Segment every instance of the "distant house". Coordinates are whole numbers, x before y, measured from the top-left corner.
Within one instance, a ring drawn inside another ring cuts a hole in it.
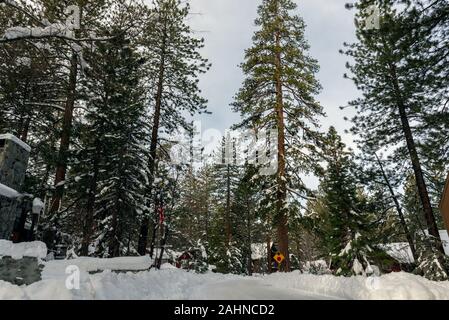
[[[382,245],[381,248],[385,250],[386,253],[400,263],[400,264],[405,265],[413,263],[414,259],[409,245],[407,242],[401,242],[399,243],[393,243]],[[440,230],[439,232],[444,248],[445,252],[449,257],[449,236],[447,230]]]
[[[190,251],[186,251],[179,255],[176,260],[175,266],[178,268],[185,269],[187,270],[192,269],[191,261],[194,259],[195,252],[192,250]]]
[[[447,232],[448,234],[449,232],[449,173],[446,181],[445,188],[446,189],[444,189],[442,198],[440,204],[440,208],[445,224]]]

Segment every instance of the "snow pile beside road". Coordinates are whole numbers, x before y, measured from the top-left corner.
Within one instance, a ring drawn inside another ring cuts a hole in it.
[[[67,276],[66,271],[69,266],[76,266],[82,272],[95,272],[108,270],[119,271],[140,271],[149,269],[152,264],[152,259],[148,256],[144,256],[140,257],[124,257],[104,259],[99,258],[81,257],[70,260],[53,260],[46,263],[42,275],[42,279],[46,280],[47,279],[64,278]]]
[[[210,299],[235,300],[265,300],[270,299],[299,300],[322,299],[449,299],[449,282],[432,282],[418,276],[405,273],[396,273],[374,278],[366,278],[361,276],[349,278],[327,275],[319,276],[294,272],[290,274],[278,274],[263,276],[249,277],[209,273],[203,274],[197,274],[178,269],[173,269],[166,265],[162,271],[153,270],[137,272],[117,273],[109,271],[94,274],[90,274],[85,270],[94,270],[93,266],[81,266],[79,270],[79,289],[69,290],[66,286],[74,283],[73,271],[51,274],[49,266],[55,267],[58,263],[48,262],[46,269],[46,276],[43,280],[27,286],[17,286],[0,280],[0,300],[9,299],[23,299],[104,300],[185,300],[206,300]],[[81,259],[64,261],[68,264]],[[131,268],[127,264],[126,269]],[[64,265],[59,263],[60,268]]]
[[[59,300],[160,300],[191,299],[193,292],[201,292],[204,290],[195,290],[206,284],[216,283],[218,286],[220,281],[235,277],[216,274],[210,274],[202,275],[184,271],[177,269],[166,269],[159,271],[154,270],[135,273],[130,272],[124,273],[115,273],[110,271],[94,274],[89,274],[81,270],[80,275],[80,283],[79,290],[70,290],[66,288],[66,278],[61,277],[43,280],[25,287],[20,287],[4,282],[0,281],[0,300],[8,299]],[[203,292],[200,296],[194,296],[200,299],[208,299],[207,292]]]
[[[449,299],[449,282],[433,282],[419,276],[404,272],[387,274],[379,277],[371,277],[367,278],[362,276],[352,277],[348,278],[344,277],[337,277],[330,275],[324,275],[320,276],[307,274],[302,274],[298,271],[288,274],[282,274],[278,273],[265,277],[266,282],[274,286],[292,289],[298,289],[317,294],[337,297],[345,299],[364,300],[420,300]]]
[[[43,259],[47,256],[47,248],[45,243],[39,241],[19,243],[14,243],[10,241],[4,240],[0,240],[0,256],[9,256],[15,259],[21,259],[24,257],[32,257],[36,258]]]

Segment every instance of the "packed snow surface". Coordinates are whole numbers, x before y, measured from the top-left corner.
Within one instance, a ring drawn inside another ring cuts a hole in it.
[[[15,259],[21,259],[24,257],[33,257],[41,259],[45,258],[47,255],[47,248],[45,243],[39,241],[19,243],[14,243],[10,241],[4,240],[0,240],[0,258],[3,256],[9,256]]]
[[[28,286],[17,286],[0,280],[0,299],[21,299],[106,300],[128,299],[139,300],[165,299],[210,300],[269,300],[273,299],[292,300],[325,299],[449,299],[449,282],[431,282],[421,277],[405,273],[395,273],[378,277],[367,278],[362,276],[347,278],[328,275],[319,276],[294,272],[288,274],[258,275],[251,277],[218,274],[214,273],[198,274],[174,268],[166,263],[160,270],[118,273],[107,270],[100,273],[90,274],[85,270],[93,270],[105,267],[120,267],[128,270],[133,266],[140,266],[136,258],[121,258],[112,262],[104,262],[100,258],[95,264],[93,258],[48,262],[44,269],[42,280]],[[79,289],[67,290],[67,282],[74,270],[79,270]],[[123,265],[125,259],[130,259],[129,264]]]

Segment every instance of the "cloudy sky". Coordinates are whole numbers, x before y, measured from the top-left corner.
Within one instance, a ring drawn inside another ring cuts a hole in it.
[[[210,140],[207,132],[211,130],[218,130],[222,133],[231,126],[239,121],[239,115],[232,112],[230,104],[242,82],[243,78],[239,65],[243,60],[245,49],[251,46],[251,38],[256,29],[254,23],[257,13],[257,8],[263,0],[191,0],[192,14],[190,18],[190,24],[197,34],[205,38],[204,56],[210,60],[213,66],[209,73],[203,76],[201,80],[201,87],[205,96],[209,101],[209,109],[212,115],[205,115],[195,119],[201,121],[201,127],[203,134],[203,145],[206,145],[206,152],[213,150],[218,146],[219,139]],[[311,47],[309,54],[319,61],[320,69],[318,77],[323,87],[322,92],[317,98],[323,106],[328,117],[321,119],[323,131],[331,125],[335,126],[348,146],[353,146],[351,135],[344,134],[345,129],[350,129],[350,123],[344,120],[345,116],[351,119],[352,111],[348,109],[343,111],[338,108],[358,96],[352,82],[343,78],[347,58],[338,52],[343,46],[343,42],[355,42],[354,12],[345,9],[344,4],[349,0],[294,0],[298,5],[297,14],[301,15],[306,23],[306,37]],[[312,177],[304,177],[305,183],[312,188],[316,187],[318,183],[317,179]]]
[[[201,117],[202,129],[214,128],[222,131],[239,121],[239,114],[233,114],[229,105],[242,82],[243,76],[238,66],[243,60],[244,50],[251,45],[251,38],[255,30],[254,20],[257,14],[257,8],[263,0],[191,0],[192,14],[190,18],[190,24],[199,36],[204,37],[206,46],[203,53],[212,63],[212,70],[201,78],[201,87],[204,94],[209,101],[209,110],[214,112],[210,115]],[[335,125],[341,134],[350,127],[349,123],[343,120],[344,116],[351,117],[351,110],[341,111],[338,107],[344,105],[358,94],[351,81],[344,79],[346,57],[339,54],[338,50],[342,48],[343,42],[351,42],[355,40],[354,32],[353,11],[345,10],[344,5],[349,0],[294,0],[298,5],[297,13],[302,16],[306,23],[306,36],[311,47],[310,53],[319,63],[321,68],[318,77],[323,87],[318,99],[323,106],[328,116],[322,120],[324,130],[331,125]],[[350,136],[344,135],[345,141],[350,144],[351,140]]]

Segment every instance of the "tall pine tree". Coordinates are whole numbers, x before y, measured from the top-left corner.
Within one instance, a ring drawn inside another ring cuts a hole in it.
[[[255,22],[259,30],[253,36],[253,46],[245,52],[245,62],[241,65],[246,78],[233,104],[235,111],[240,112],[244,119],[241,125],[260,131],[266,129],[277,129],[277,167],[276,174],[272,176],[272,183],[267,194],[267,202],[273,212],[273,220],[277,228],[277,238],[280,252],[287,258],[282,266],[283,270],[290,271],[289,259],[288,216],[294,210],[293,204],[305,194],[306,188],[299,174],[310,171],[316,162],[310,155],[310,151],[314,149],[317,137],[317,117],[323,114],[321,106],[316,102],[313,96],[319,92],[320,86],[314,76],[318,69],[317,62],[307,55],[308,45],[304,37],[305,24],[302,18],[292,12],[298,7],[292,0],[264,0],[258,11],[259,16]]]

